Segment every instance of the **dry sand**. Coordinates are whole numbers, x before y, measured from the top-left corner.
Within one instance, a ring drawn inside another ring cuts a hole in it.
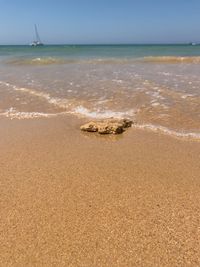
[[[35,266],[78,266],[85,267],[108,266],[153,266],[200,266],[200,142],[179,140],[165,135],[131,129],[119,136],[100,136],[79,132],[79,126],[82,121],[64,117],[47,119],[19,120],[0,119],[0,266],[30,267]]]

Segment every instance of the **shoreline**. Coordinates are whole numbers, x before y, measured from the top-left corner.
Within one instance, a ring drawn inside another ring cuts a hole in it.
[[[79,114],[79,115],[72,113],[68,112],[54,113],[29,112],[19,112],[12,108],[4,113],[0,113],[0,120],[6,120],[10,121],[15,120],[23,121],[30,120],[39,120],[44,118],[48,119],[48,120],[52,118],[62,119],[66,119],[72,118],[69,120],[76,120],[80,127],[82,122],[83,123],[87,123],[91,121],[97,122],[103,120],[115,119],[118,120],[125,118],[127,116],[121,117],[101,117],[101,116],[96,118],[94,117],[87,117],[83,115]],[[146,123],[138,124],[133,118],[133,122],[131,127],[133,130],[137,130],[152,133],[164,135],[184,141],[188,141],[199,142],[200,140],[200,132],[182,131],[177,131],[179,130],[169,128],[165,126],[148,123]]]
[[[1,189],[0,230],[2,234],[0,238],[1,247],[0,256],[0,265],[5,266],[180,266],[200,266],[199,244],[200,240],[199,228],[200,196],[200,152],[200,143],[192,141],[174,138],[167,135],[131,128],[121,135],[100,136],[93,134],[80,132],[79,127],[85,119],[76,119],[72,116],[61,117],[43,118],[31,120],[10,120],[6,118],[0,118],[0,160],[1,170],[0,177]]]

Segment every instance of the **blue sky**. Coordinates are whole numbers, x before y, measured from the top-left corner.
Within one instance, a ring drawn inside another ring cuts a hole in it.
[[[115,43],[174,43],[195,41],[196,42],[200,41],[200,0],[0,0],[0,44],[26,44],[32,41],[34,37],[34,22],[38,25],[40,35],[43,42],[48,43],[90,44]]]

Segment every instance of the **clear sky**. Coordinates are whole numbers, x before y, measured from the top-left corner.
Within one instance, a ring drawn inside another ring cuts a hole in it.
[[[34,22],[38,25],[40,36],[44,43],[60,44],[61,43],[78,44],[137,43],[167,43],[188,42],[192,41],[196,42],[200,42],[200,0],[0,0],[0,44],[26,44],[32,42],[34,37]]]

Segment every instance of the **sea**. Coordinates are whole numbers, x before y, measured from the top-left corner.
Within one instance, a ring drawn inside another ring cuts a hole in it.
[[[133,127],[193,139],[200,139],[200,46],[184,45],[45,45],[41,47],[21,46],[0,46],[0,117],[6,117],[10,119],[36,119],[42,117],[46,119],[57,116],[64,116],[69,114],[90,119],[114,118],[131,118],[134,122]]]

